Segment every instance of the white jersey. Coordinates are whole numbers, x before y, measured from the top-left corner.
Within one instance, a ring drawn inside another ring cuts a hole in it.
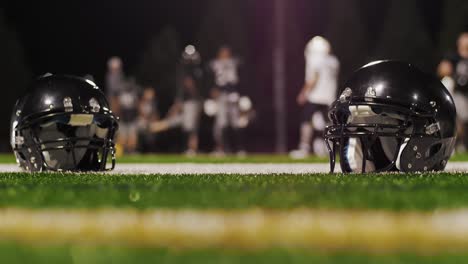
[[[327,54],[325,55],[320,55],[316,54],[314,55],[306,56],[306,64],[305,81],[308,82],[313,80],[314,76],[318,76],[317,77],[316,83],[312,90],[308,95],[307,98],[310,103],[317,104],[329,105],[336,99],[337,83],[339,67],[339,62],[336,57]]]
[[[238,73],[238,67],[239,63],[237,59],[218,59],[211,61],[210,66],[215,76],[215,84],[220,87],[228,85],[237,85],[239,80]]]

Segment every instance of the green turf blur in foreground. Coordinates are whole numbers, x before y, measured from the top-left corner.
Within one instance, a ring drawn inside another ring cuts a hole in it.
[[[340,263],[377,263],[381,264],[392,263],[410,263],[414,264],[421,263],[465,263],[468,255],[454,255],[420,256],[412,254],[380,255],[366,255],[358,253],[338,253],[330,254],[300,250],[273,249],[262,251],[216,250],[207,250],[185,251],[157,249],[138,249],[115,246],[111,247],[74,245],[60,246],[35,247],[22,245],[14,243],[0,243],[0,255],[3,263],[13,264],[18,263],[72,263],[76,264],[101,263],[112,263],[116,264],[125,263],[198,263],[209,264],[222,263],[226,264],[235,263],[252,264],[267,263],[271,264],[278,263],[321,263],[325,264]]]
[[[128,175],[53,173],[30,174],[26,173],[0,173],[0,207],[48,208],[89,208],[112,207],[145,209],[152,208],[220,208],[231,209],[256,207],[281,209],[302,207],[317,208],[344,208],[404,210],[429,210],[468,207],[468,178],[466,174],[443,173],[437,174],[390,174],[346,175],[336,174],[284,175],[184,175]],[[464,263],[468,258],[468,254],[454,255],[421,256],[414,253],[378,255],[354,253],[340,253],[314,252],[303,250],[273,249],[256,251],[212,249],[202,250],[181,250],[147,249],[119,246],[73,245],[75,244],[39,246],[24,245],[3,241],[0,245],[0,258],[2,263],[196,263],[367,263]]]
[[[309,163],[328,162],[328,157],[321,157],[311,156],[305,159],[297,160],[292,159],[287,155],[265,154],[250,154],[244,157],[234,155],[230,155],[218,157],[207,154],[200,154],[194,157],[190,157],[180,154],[137,154],[133,155],[127,155],[117,158],[117,163]],[[15,159],[12,153],[0,153],[0,164],[4,164],[15,163]]]
[[[311,156],[305,159],[291,159],[288,155],[266,154],[250,154],[244,157],[240,157],[233,155],[229,155],[222,157],[217,157],[207,154],[200,154],[194,157],[188,157],[184,155],[174,154],[138,154],[136,155],[126,155],[117,159],[117,163],[123,164],[134,163],[138,164],[145,163],[196,163],[207,164],[218,163],[276,163],[328,163],[328,157],[323,157]],[[15,159],[12,153],[0,153],[0,164],[8,164],[15,163]],[[452,157],[450,161],[468,161],[468,154],[457,154]]]
[[[0,207],[49,208],[79,208],[124,207],[141,209],[150,208],[219,208],[232,209],[257,207],[278,209],[303,207],[316,208],[347,208],[405,210],[426,210],[468,207],[468,178],[466,174],[455,173],[425,174],[388,174],[348,175],[336,174],[284,175],[122,175],[95,174],[49,173],[29,174],[25,173],[0,173]]]

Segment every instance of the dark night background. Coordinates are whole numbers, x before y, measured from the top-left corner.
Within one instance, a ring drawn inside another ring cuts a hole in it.
[[[85,75],[92,74],[102,88],[107,58],[116,55],[123,59],[126,73],[136,77],[141,83],[148,82],[155,86],[160,96],[162,112],[170,105],[175,93],[175,65],[184,46],[192,43],[198,46],[205,63],[212,58],[217,48],[222,44],[230,44],[244,62],[242,91],[252,97],[258,112],[257,123],[249,130],[248,151],[270,151],[274,149],[272,93],[272,78],[273,0],[239,0],[103,1],[5,1],[0,4],[0,82],[2,93],[0,108],[0,117],[4,125],[0,127],[0,151],[8,151],[9,115],[14,102],[32,77],[46,72]],[[303,84],[304,66],[303,50],[307,41],[315,35],[323,35],[329,39],[341,64],[340,83],[359,66],[373,59],[392,58],[404,59],[412,62],[428,72],[434,72],[438,62],[444,54],[454,51],[458,33],[468,29],[468,0],[459,0],[286,0],[286,15],[287,73],[288,145],[292,149],[297,143],[300,108],[295,103],[295,96]]]

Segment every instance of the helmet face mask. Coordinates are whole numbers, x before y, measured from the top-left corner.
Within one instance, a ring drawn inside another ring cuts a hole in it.
[[[340,155],[340,162],[341,170],[346,173],[359,172],[405,171],[403,172],[443,170],[454,148],[455,140],[455,109],[451,98],[442,85],[431,88],[429,80],[424,77],[421,72],[414,70],[413,66],[401,62],[389,61],[375,64],[368,68],[364,67],[356,73],[338,99],[331,107],[329,113],[332,125],[328,126],[325,133],[325,138],[330,154],[330,166],[333,173],[336,161],[336,154]],[[406,79],[410,84],[416,80],[410,80],[411,76],[421,82],[421,87],[412,86],[416,96],[406,93],[399,97],[400,91],[408,90],[403,85],[393,86],[391,82],[401,84]],[[440,89],[441,95],[431,94],[432,88]],[[374,89],[383,83],[388,83],[385,89]],[[420,96],[433,98],[430,100],[414,100]],[[394,79],[400,77],[401,81],[389,80],[385,77],[390,75]],[[394,72],[395,77],[388,73]]]
[[[25,171],[41,171],[45,170],[58,171],[96,171],[113,169],[115,165],[114,144],[113,139],[118,126],[115,116],[108,109],[107,101],[101,91],[85,82],[81,78],[66,76],[54,76],[48,78],[46,86],[37,85],[33,86],[24,97],[19,100],[13,112],[12,125],[12,146],[18,163]],[[34,94],[40,94],[44,93],[48,96],[47,103],[53,98],[57,102],[64,101],[64,106],[55,105],[47,110],[35,111],[34,107],[27,105],[33,102]],[[88,106],[84,101],[80,103],[80,98],[91,97],[94,100],[87,100],[93,104]],[[47,88],[56,86],[53,93]],[[44,82],[43,77],[37,82]],[[69,87],[80,87],[74,90]]]

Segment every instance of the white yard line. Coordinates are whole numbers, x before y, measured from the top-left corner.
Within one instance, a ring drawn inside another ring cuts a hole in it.
[[[184,164],[120,164],[113,173],[119,174],[138,173],[147,174],[151,173],[158,174],[234,174],[280,174],[289,173],[294,174],[319,173],[328,172],[328,164],[239,164],[194,164],[186,163]]]
[[[329,173],[329,165],[324,163],[296,164],[250,164],[241,163],[235,164],[231,163],[221,164],[193,164],[189,163],[171,164],[117,164],[116,169],[109,173],[116,174],[184,174],[188,175],[207,174],[299,174],[322,173]],[[446,171],[453,172],[468,172],[468,162],[449,162]],[[0,172],[16,172],[21,170],[14,164],[0,164]],[[339,166],[337,166],[337,171],[339,171]]]

